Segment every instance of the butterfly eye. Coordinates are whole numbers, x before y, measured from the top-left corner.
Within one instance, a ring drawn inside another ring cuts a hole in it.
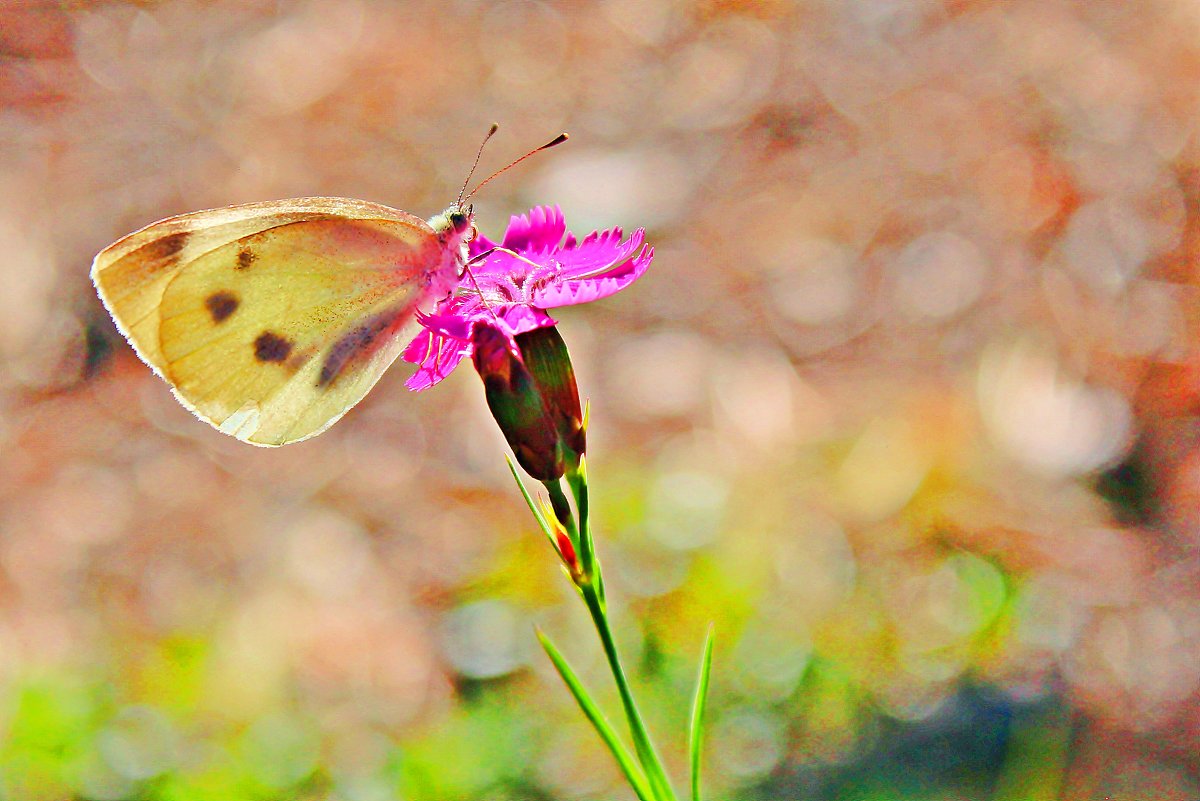
[[[468,243],[474,240],[477,236],[477,231],[476,227],[472,225],[467,233],[464,241]]]

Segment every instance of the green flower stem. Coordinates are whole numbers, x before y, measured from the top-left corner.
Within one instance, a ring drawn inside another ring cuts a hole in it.
[[[610,628],[605,605],[599,597],[595,583],[581,587],[582,594],[600,638],[611,670],[619,692],[634,742],[636,752],[655,794],[655,798],[661,801],[676,801],[676,797],[652,743],[648,732],[638,710],[618,655],[615,642]]]
[[[600,564],[595,555],[590,528],[586,466],[582,463],[578,470],[570,471],[567,476],[579,513],[578,544],[582,575],[579,589],[601,640],[604,651],[620,695],[637,754],[658,801],[676,801],[676,797],[635,702],[616,648],[608,617]]]
[[[582,461],[578,468],[568,472],[566,477],[578,512],[578,522],[559,480],[541,482],[546,488],[554,514],[576,547],[580,570],[571,576],[593,620],[620,696],[638,759],[645,774],[645,779],[632,770],[615,736],[562,657],[544,635],[539,632],[539,637],[563,679],[616,758],[640,799],[649,791],[652,801],[678,801],[638,709],[618,654],[608,617],[600,563],[596,557],[590,527],[586,466]],[[509,460],[509,467],[528,505],[548,538],[553,539],[549,526],[540,513]]]

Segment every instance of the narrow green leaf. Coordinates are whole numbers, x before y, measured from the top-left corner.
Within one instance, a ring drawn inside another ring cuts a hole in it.
[[[557,648],[540,629],[536,629],[537,637],[560,675],[582,710],[606,744],[641,801],[654,801],[654,797],[646,780],[633,758],[622,743],[610,724],[590,697],[577,676]]]
[[[557,542],[551,527],[525,487],[517,472],[516,467],[512,459],[508,454],[504,454],[505,460],[516,483],[524,499],[546,537],[557,552]]]
[[[691,791],[692,801],[700,801],[700,767],[702,751],[703,718],[710,678],[714,639],[714,629],[710,626],[704,646],[692,711],[689,739],[691,775]]]

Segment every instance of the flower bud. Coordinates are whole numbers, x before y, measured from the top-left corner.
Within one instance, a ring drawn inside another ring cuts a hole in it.
[[[539,386],[548,413],[556,428],[564,453],[564,458],[569,468],[578,468],[579,458],[585,451],[585,434],[579,397],[573,367],[564,341],[556,327],[550,326],[519,334],[515,338],[525,364]]]
[[[504,333],[490,324],[479,322],[473,328],[473,362],[484,383],[487,404],[521,467],[538,481],[555,481],[563,475],[565,467],[558,429],[548,410],[541,388],[519,355],[510,348],[509,339]]]

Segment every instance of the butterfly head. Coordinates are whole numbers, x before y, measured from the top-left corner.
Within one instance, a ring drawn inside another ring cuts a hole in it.
[[[429,223],[439,238],[449,247],[454,247],[467,244],[475,238],[477,233],[474,223],[473,206],[469,205],[465,206],[455,203],[440,214],[430,219]]]
[[[475,239],[477,233],[474,223],[473,205],[469,205],[465,208],[457,204],[447,209],[444,214],[447,220],[449,230],[462,237],[463,242],[468,243]]]

